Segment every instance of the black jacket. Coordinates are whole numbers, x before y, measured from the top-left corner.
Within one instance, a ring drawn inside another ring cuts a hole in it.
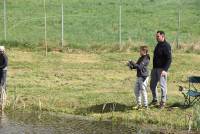
[[[133,63],[133,69],[137,69],[137,77],[145,77],[149,76],[148,66],[150,59],[150,57],[148,53],[147,55],[141,56],[136,63]]]
[[[2,70],[6,69],[6,68],[8,64],[8,59],[5,53],[0,53],[0,70]]]
[[[154,50],[153,64],[153,68],[161,68],[165,70],[165,71],[169,71],[168,70],[170,66],[172,61],[171,48],[170,44],[168,42],[164,41],[165,42],[159,42],[156,46]]]

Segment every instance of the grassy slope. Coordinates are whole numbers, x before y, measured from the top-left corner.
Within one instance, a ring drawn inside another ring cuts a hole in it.
[[[135,72],[128,69],[124,64],[126,60],[130,58],[134,59],[138,59],[138,53],[104,53],[100,54],[78,53],[61,53],[53,52],[48,54],[48,57],[44,57],[42,53],[38,52],[26,52],[12,49],[8,51],[10,65],[9,63],[8,84],[8,97],[9,103],[8,108],[37,110],[61,112],[92,116],[98,119],[128,120],[140,123],[152,123],[160,126],[177,127],[185,128],[187,124],[186,120],[188,114],[192,114],[192,108],[184,110],[184,109],[177,108],[170,110],[165,110],[161,111],[154,108],[148,111],[142,111],[132,110],[132,106],[135,106],[132,88],[135,80]],[[174,53],[172,66],[170,70],[168,92],[168,105],[171,105],[183,102],[183,97],[178,91],[178,85],[186,85],[187,76],[192,75],[199,75],[200,73],[199,63],[200,55],[190,54]],[[118,103],[116,107],[117,112],[111,112],[100,114],[102,110],[102,105],[106,103],[114,103],[112,102]],[[151,99],[151,95],[149,90],[149,102]]]
[[[156,30],[161,29],[165,30],[171,43],[175,41],[176,37],[177,21],[177,11],[180,4],[181,11],[181,31],[180,40],[183,42],[190,42],[188,43],[199,41],[198,39],[200,34],[199,30],[200,24],[199,18],[200,14],[199,8],[200,4],[199,0],[180,0],[180,2],[175,0],[162,0],[158,1],[154,0],[136,0],[132,1],[128,0],[123,0],[122,5],[122,38],[124,42],[131,39],[134,42],[143,41],[151,45],[154,44],[153,36]],[[66,43],[70,44],[74,47],[98,44],[112,44],[118,42],[119,22],[119,1],[113,0],[74,0],[72,1],[64,1],[65,23],[65,39]],[[19,0],[15,1],[11,0],[7,0],[8,18],[8,41],[27,42],[31,44],[39,44],[43,42],[44,35],[43,0]],[[51,46],[58,46],[61,36],[61,26],[60,5],[61,1],[53,0],[47,2],[47,34],[50,47]],[[3,40],[3,29],[0,32],[0,40]],[[0,19],[0,25],[3,27],[3,19]],[[0,14],[3,14],[3,8],[0,8]],[[2,0],[0,3],[3,6]]]
[[[188,114],[192,114],[192,108],[184,110],[178,108],[171,111],[164,110],[163,113],[156,109],[152,109],[149,111],[141,111],[127,110],[134,105],[132,89],[135,78],[135,72],[131,72],[124,66],[124,62],[130,57],[137,58],[137,53],[127,54],[129,53],[104,53],[100,54],[78,53],[67,54],[65,53],[56,53],[52,52],[45,58],[41,52],[30,52],[8,49],[9,61],[8,88],[8,95],[9,105],[8,106],[21,109],[26,109],[54,111],[93,116],[100,119],[133,120],[139,123],[152,123],[160,126],[164,125],[176,127],[186,127],[186,119]],[[118,40],[118,36],[119,2],[112,0],[73,0],[71,1],[64,1],[65,7],[65,41],[75,47],[85,47],[86,45],[103,44],[115,44]],[[145,42],[151,45],[154,43],[153,35],[157,29],[163,29],[167,32],[168,40],[172,43],[175,41],[176,31],[177,8],[178,2],[174,0],[136,0],[132,1],[128,0],[124,0],[122,6],[122,37],[125,42],[130,39],[134,42]],[[43,26],[43,1],[27,0],[16,0],[18,1],[8,0],[8,41],[27,42],[34,48],[34,45],[41,45],[43,41]],[[183,102],[182,96],[177,91],[177,85],[187,85],[186,80],[188,75],[196,74],[200,75],[199,65],[200,55],[178,53],[174,55],[174,61],[170,71],[169,84],[169,99],[168,104],[171,105],[175,103]],[[181,41],[189,43],[199,41],[199,29],[200,23],[199,18],[200,14],[199,10],[200,0],[181,0]],[[48,26],[48,37],[49,45],[54,46],[58,46],[59,39],[61,38],[60,29],[60,1],[52,0],[47,4]],[[97,107],[94,105],[100,105],[114,102],[119,103],[122,108],[119,112],[99,114],[101,106]],[[0,32],[0,40],[3,40],[3,29]],[[3,19],[0,19],[0,25],[3,27]],[[2,8],[0,8],[0,13],[3,13]],[[0,5],[3,5],[1,0]]]

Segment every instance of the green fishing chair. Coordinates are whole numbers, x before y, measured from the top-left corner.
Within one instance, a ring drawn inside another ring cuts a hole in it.
[[[195,104],[195,103],[199,103],[200,101],[200,76],[190,76],[188,79],[189,87],[187,88],[185,88],[181,86],[179,86],[179,90],[183,95],[185,100],[184,103],[185,106],[191,106]]]

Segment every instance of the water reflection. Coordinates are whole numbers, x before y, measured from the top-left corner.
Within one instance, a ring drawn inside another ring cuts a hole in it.
[[[0,134],[121,134],[128,133],[126,134],[136,133],[135,129],[133,127],[129,127],[125,125],[120,124],[116,125],[113,125],[113,123],[109,121],[104,121],[100,122],[96,121],[93,121],[89,119],[83,119],[83,117],[67,116],[57,116],[49,114],[27,113],[3,113],[0,117]]]
[[[0,134],[161,134],[170,133],[167,129],[160,131],[162,130],[157,130],[150,128],[145,127],[145,129],[141,129],[132,123],[131,122],[127,125],[123,124],[117,124],[110,121],[95,121],[89,118],[80,116],[65,115],[52,113],[40,113],[32,112],[34,113],[17,112],[13,112],[11,113],[4,113],[0,114]],[[171,132],[183,134],[188,132],[186,131],[176,131],[176,132],[172,130]]]

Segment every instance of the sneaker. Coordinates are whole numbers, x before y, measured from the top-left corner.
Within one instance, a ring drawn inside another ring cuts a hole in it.
[[[138,110],[142,109],[142,105],[138,105],[135,107],[133,107],[133,109]]]
[[[147,106],[142,107],[146,110],[150,109],[147,107],[149,106]]]
[[[162,102],[161,100],[160,104],[159,108],[160,106],[160,109],[163,109],[165,106],[165,102]]]
[[[150,106],[153,105],[155,106],[158,105],[158,101],[156,100],[151,100],[153,101],[149,104]]]

